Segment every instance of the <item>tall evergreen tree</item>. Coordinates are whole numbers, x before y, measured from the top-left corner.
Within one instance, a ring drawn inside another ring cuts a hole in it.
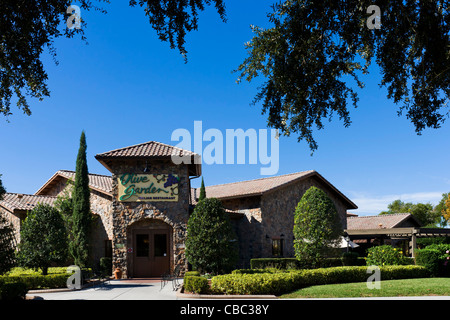
[[[86,157],[86,151],[87,147],[85,133],[83,130],[80,139],[80,144],[76,164],[76,172],[73,193],[72,197],[73,201],[73,228],[72,232],[73,236],[73,240],[70,246],[70,252],[74,259],[74,264],[81,266],[85,266],[88,264],[89,254],[89,234],[92,217],[91,218],[90,205],[90,197],[89,182],[88,169]]]
[[[298,260],[308,262],[312,267],[317,267],[323,258],[334,254],[335,249],[342,235],[343,229],[338,212],[334,204],[324,191],[316,187],[312,186],[305,192],[297,206],[294,215],[294,226],[293,231],[295,239],[294,242],[294,249],[295,255]]]
[[[204,182],[203,177],[202,178],[201,186],[200,191],[200,193],[198,201],[200,201],[206,198],[206,194]]]
[[[228,214],[225,211],[220,200],[213,198],[206,198],[198,203],[195,208],[189,219],[187,228],[186,249],[185,253],[188,261],[192,264],[193,268],[202,272],[212,272],[217,274],[231,271],[238,260],[239,255],[236,235],[233,230]]]

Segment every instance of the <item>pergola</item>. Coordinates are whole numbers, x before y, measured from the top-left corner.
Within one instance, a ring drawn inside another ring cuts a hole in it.
[[[358,239],[388,238],[395,239],[409,239],[409,249],[412,257],[414,257],[414,251],[417,247],[416,239],[426,237],[435,237],[450,236],[450,229],[444,228],[434,228],[412,227],[401,227],[397,228],[389,228],[367,229],[349,229],[345,230],[345,231],[352,241]]]

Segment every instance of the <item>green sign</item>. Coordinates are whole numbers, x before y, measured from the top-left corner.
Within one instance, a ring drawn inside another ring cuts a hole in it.
[[[123,201],[178,201],[178,188],[179,178],[177,175],[167,174],[144,174],[124,173],[118,177],[118,200]]]

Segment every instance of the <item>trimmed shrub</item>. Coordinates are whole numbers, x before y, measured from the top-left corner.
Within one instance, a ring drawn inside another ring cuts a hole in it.
[[[450,276],[450,244],[434,244],[430,245],[423,249],[416,249],[415,254],[416,264],[424,266],[432,273],[433,276]]]
[[[295,258],[259,258],[255,259],[251,259],[250,262],[251,269],[263,269],[267,268],[286,269],[301,269],[302,267],[302,263],[298,260]]]
[[[366,260],[366,264],[369,265],[385,266],[386,265],[407,265],[411,263],[409,259],[403,255],[402,251],[389,245],[384,245],[380,246],[376,246],[368,249],[367,252],[368,252]]]
[[[184,275],[184,277],[191,276],[200,276],[200,272],[198,271],[186,271]]]
[[[336,208],[333,202],[324,191],[312,185],[303,195],[294,212],[294,224],[293,231],[295,239],[294,246],[295,257],[301,261],[306,260],[314,267],[320,266],[320,263],[324,258],[336,256],[339,251],[335,246],[340,240],[342,233],[342,224]]]
[[[239,258],[238,251],[238,245],[236,239],[236,235],[233,229],[228,215],[223,207],[221,201],[215,198],[205,198],[197,204],[193,212],[189,217],[187,229],[187,235],[185,243],[186,247],[185,254],[188,261],[194,269],[199,270],[203,273],[207,272],[217,274],[231,271],[234,267]]]
[[[27,284],[23,282],[13,282],[11,283],[4,283],[0,285],[0,300],[24,300],[28,291],[28,289]]]
[[[298,260],[295,258],[256,258],[250,260],[251,269],[257,269],[274,268],[283,270],[298,269],[304,269],[333,267],[338,267],[343,265],[342,258],[326,258],[322,259],[314,265],[313,263],[305,260]]]
[[[206,278],[198,276],[185,276],[184,279],[183,283],[185,292],[190,292],[199,294],[208,292],[209,290],[209,286],[208,281]]]
[[[26,276],[28,275],[20,276],[0,276],[0,283],[15,283],[20,282],[25,283],[28,289],[42,289],[57,288],[61,288],[66,287],[67,280],[70,274],[51,274],[46,276],[42,275],[38,275]]]
[[[324,268],[272,273],[267,272],[261,273],[246,274],[242,272],[238,273],[217,276],[212,278],[211,289],[214,293],[221,294],[241,294],[245,295],[252,294],[273,294],[278,295],[289,292],[309,286],[338,283],[361,282],[365,282],[370,275],[367,272],[367,267],[363,266],[355,266],[351,267],[344,267]],[[385,266],[380,268],[382,280],[417,278],[429,276],[428,270],[422,266],[417,266],[409,265],[407,266]]]

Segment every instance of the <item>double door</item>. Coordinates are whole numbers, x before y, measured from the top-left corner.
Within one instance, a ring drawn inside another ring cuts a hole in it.
[[[170,269],[169,246],[169,234],[168,230],[160,229],[138,229],[133,232],[134,247],[133,250],[133,277],[159,277]]]

